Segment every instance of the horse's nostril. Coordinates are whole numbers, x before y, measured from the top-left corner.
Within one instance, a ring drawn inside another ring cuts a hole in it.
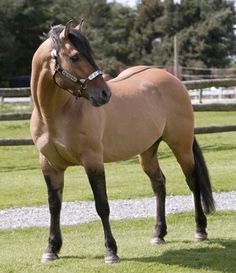
[[[103,99],[107,99],[109,97],[107,92],[104,90],[103,89],[102,94]]]

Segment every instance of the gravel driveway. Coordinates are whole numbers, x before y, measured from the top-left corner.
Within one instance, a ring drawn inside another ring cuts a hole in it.
[[[0,210],[0,229],[4,229],[37,226],[49,226],[49,215],[48,206],[41,206],[39,207],[31,207],[7,209]],[[112,200],[109,202],[111,211],[110,218],[116,220],[131,218],[150,217],[155,216],[155,198],[142,198],[144,199],[120,200]],[[95,210],[94,202],[86,202],[64,202],[62,207],[61,224],[64,225],[71,225],[83,223],[99,219]],[[185,211],[189,211],[193,209],[193,205],[192,196],[168,196],[166,200],[166,212],[167,214]],[[216,210],[236,210],[236,192],[228,192],[226,193],[214,193],[214,197],[216,202]]]

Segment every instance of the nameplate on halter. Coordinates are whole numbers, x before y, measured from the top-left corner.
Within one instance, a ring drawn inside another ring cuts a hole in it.
[[[74,76],[65,70],[62,70],[61,73],[66,77],[74,82],[77,82],[78,81],[77,77]]]
[[[98,76],[104,74],[99,70],[97,70],[94,72],[89,76],[88,77],[88,78],[90,81],[97,77]]]

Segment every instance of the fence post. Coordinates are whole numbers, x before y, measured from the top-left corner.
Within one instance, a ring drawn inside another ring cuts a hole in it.
[[[201,88],[199,91],[199,103],[202,104],[203,93],[203,89]]]

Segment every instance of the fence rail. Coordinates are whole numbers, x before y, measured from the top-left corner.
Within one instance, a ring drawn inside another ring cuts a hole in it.
[[[236,111],[236,103],[211,103],[207,104],[195,104],[194,103],[193,108],[195,112],[208,111]],[[31,118],[31,114],[30,112],[27,112],[23,113],[4,113],[0,114],[0,121],[5,121],[24,120],[28,120]]]
[[[236,125],[229,125],[225,126],[217,126],[201,127],[197,127],[194,129],[194,133],[197,134],[208,134],[215,133],[232,132],[236,131]],[[18,139],[14,138],[3,138],[5,139],[0,139],[0,146],[18,146],[29,145],[33,145],[33,142],[31,138],[22,138]]]
[[[29,97],[31,96],[30,87],[25,87],[21,88],[0,88],[0,97]]]
[[[231,87],[236,86],[236,78],[231,78],[229,79],[215,79],[199,80],[195,80],[183,81],[183,83],[186,87],[188,90],[201,89],[212,87]],[[0,97],[30,97],[31,95],[30,91],[30,87],[24,87],[22,88],[0,88]]]
[[[0,121],[6,121],[21,120],[29,120],[31,117],[31,113],[27,112],[25,113],[6,113],[0,114]]]
[[[236,78],[232,78],[228,79],[217,79],[199,80],[195,80],[183,81],[183,82],[188,90],[201,89],[212,87],[232,87],[236,86]]]

